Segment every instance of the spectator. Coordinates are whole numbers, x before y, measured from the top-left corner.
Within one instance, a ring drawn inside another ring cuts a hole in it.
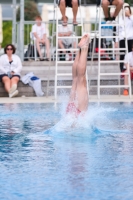
[[[35,19],[36,23],[37,24],[33,25],[32,30],[33,36],[34,34],[34,39],[36,42],[36,46],[40,57],[40,61],[44,61],[44,59],[41,52],[40,44],[46,45],[46,54],[47,56],[46,61],[50,61],[50,44],[48,38],[47,40],[46,31],[45,25],[46,24],[42,23],[42,18],[39,16],[38,15]]]
[[[102,0],[102,5],[105,17],[106,22],[109,23],[110,23],[111,20],[113,24],[117,16],[122,8],[123,4],[123,0]],[[113,15],[114,16],[109,16],[108,7],[110,5],[115,5],[116,7],[115,11]]]
[[[65,37],[63,36],[70,37],[68,36],[73,36],[73,33],[69,26],[66,24],[65,26],[61,25],[60,27],[59,25],[58,36],[60,37],[64,37],[62,38],[60,38],[58,41],[59,48],[63,49],[68,48],[71,46],[74,48],[76,48],[76,41],[71,38],[63,38]],[[62,51],[64,52],[64,56],[66,60],[69,60],[69,55],[70,54],[66,53],[66,51]],[[68,18],[66,15],[66,19],[68,20]]]
[[[72,7],[73,15],[73,25],[77,25],[78,24],[76,20],[77,13],[79,4],[79,0],[59,0],[59,5],[62,16],[62,24],[63,26],[67,25],[66,10],[67,5],[68,7]]]
[[[15,54],[15,49],[14,45],[10,44],[8,44],[5,48],[4,50],[5,54],[0,57],[0,81],[3,82],[6,92],[8,93],[10,98],[14,97],[18,95],[17,85],[20,79],[20,74],[22,67],[21,61],[19,57],[16,55]]]
[[[116,47],[117,49],[119,45],[120,48],[125,48],[125,33],[126,31],[126,35],[128,43],[128,52],[131,52],[132,51],[133,35],[133,15],[131,14],[131,10],[130,6],[126,6],[124,7],[125,11],[125,29],[123,25],[124,25],[124,16],[121,17],[119,21],[120,26],[119,27],[118,29],[117,27],[117,31],[119,38],[120,39],[116,39]],[[125,52],[126,51],[122,50],[120,51],[122,55],[120,55],[120,60],[124,60]],[[122,61],[120,64],[120,68],[121,72],[124,71],[124,65]]]
[[[125,58],[124,63],[126,69],[124,73],[128,73],[128,68],[130,71],[130,76],[132,80],[133,76],[133,42],[132,44],[132,52],[128,52],[130,53],[126,54]],[[124,85],[128,85],[128,75],[124,75]],[[128,95],[129,94],[128,89],[129,88],[125,88],[123,91],[123,95]]]

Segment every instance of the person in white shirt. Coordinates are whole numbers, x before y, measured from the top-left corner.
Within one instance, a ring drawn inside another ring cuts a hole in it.
[[[32,29],[32,33],[33,33],[36,44],[37,49],[40,57],[40,61],[44,61],[41,51],[40,44],[42,44],[46,45],[46,54],[47,56],[46,61],[49,61],[50,59],[50,44],[48,39],[46,35],[46,28],[44,23],[42,23],[42,18],[39,16],[38,15],[35,19],[36,23],[37,24],[33,25]]]
[[[122,16],[119,20],[119,24],[120,24],[119,28],[115,28],[117,29],[116,32],[120,38],[116,39],[116,48],[120,47],[121,48],[125,48],[125,31],[126,29],[126,34],[128,45],[128,52],[131,52],[132,51],[133,35],[133,17],[130,6],[126,6],[124,7],[125,11],[125,29],[123,25],[124,25],[124,16]],[[120,55],[120,60],[124,60],[125,52],[126,51],[122,50],[120,51],[122,55]],[[124,65],[122,61],[120,64],[120,68],[121,72],[125,70],[124,67]]]
[[[62,25],[58,27],[58,36],[63,38],[60,38],[58,41],[59,48],[63,49],[68,48],[71,46],[74,48],[76,48],[76,41],[74,39],[70,38],[68,38],[70,36],[73,36],[73,33],[71,29],[68,25],[64,26]],[[66,60],[69,60],[69,55],[64,49],[63,52],[65,56]],[[66,15],[66,17],[68,21],[68,17]],[[63,37],[66,36],[67,38],[65,38]]]
[[[128,73],[128,67],[130,71],[130,76],[132,80],[133,76],[133,42],[132,44],[132,52],[129,52],[129,53],[125,55],[124,63],[126,70],[125,69],[124,73]],[[128,85],[128,75],[124,75],[124,85]],[[129,88],[125,88],[123,91],[123,95],[128,95],[129,94],[128,89]]]
[[[19,57],[18,56],[14,54],[16,49],[15,49],[14,45],[10,44],[8,44],[5,48],[4,50],[5,54],[0,57],[0,80],[4,85],[6,91],[9,95],[10,98],[14,97],[18,95],[17,85],[20,79],[20,74],[22,67],[21,61]]]

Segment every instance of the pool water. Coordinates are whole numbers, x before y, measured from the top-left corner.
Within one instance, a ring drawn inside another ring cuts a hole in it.
[[[55,108],[54,104],[0,104],[0,200],[76,200],[133,200],[133,104],[125,103],[103,103],[99,105],[95,103],[90,103],[88,111],[86,114],[76,119],[71,115],[65,116],[65,105],[59,105]]]

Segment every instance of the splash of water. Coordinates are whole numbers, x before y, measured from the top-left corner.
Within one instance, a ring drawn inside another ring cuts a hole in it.
[[[62,103],[59,110],[61,117],[60,121],[51,128],[48,130],[44,132],[47,133],[54,133],[52,134],[58,133],[75,134],[79,135],[78,134],[84,133],[88,134],[88,135],[93,133],[98,134],[110,134],[127,133],[131,132],[127,129],[126,125],[121,125],[121,123],[120,119],[116,121],[113,117],[113,119],[109,116],[113,115],[118,112],[118,109],[110,106],[111,107],[104,106],[100,106],[96,104],[93,104],[89,105],[88,109],[85,114],[82,114],[82,113],[77,117],[75,117],[72,113],[66,114],[66,111],[67,101],[63,102],[65,103]]]

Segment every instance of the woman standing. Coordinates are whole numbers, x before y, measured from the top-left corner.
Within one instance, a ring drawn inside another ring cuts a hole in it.
[[[120,25],[118,29],[117,27],[117,30],[119,38],[120,39],[116,40],[116,48],[118,48],[118,43],[120,48],[125,48],[125,35],[126,33],[126,37],[128,42],[128,52],[131,52],[132,51],[133,35],[133,17],[130,6],[126,6],[124,7],[125,11],[125,29],[124,26],[124,16],[121,17],[119,23]],[[119,52],[121,53],[120,57],[121,58],[119,59],[123,61],[125,56],[125,52],[126,51],[122,50]],[[124,64],[122,61],[120,64],[120,68],[121,72],[125,70],[124,68]]]
[[[18,95],[17,85],[20,79],[20,74],[22,67],[21,61],[19,57],[18,56],[14,54],[16,49],[15,49],[14,45],[10,44],[8,44],[5,48],[4,50],[5,54],[0,57],[0,81],[3,82],[6,92],[8,93],[10,98],[14,97]]]

